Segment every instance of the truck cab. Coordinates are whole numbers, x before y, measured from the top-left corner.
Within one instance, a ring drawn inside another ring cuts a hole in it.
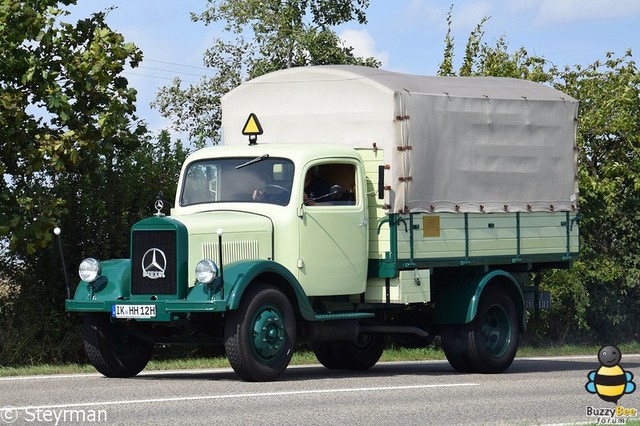
[[[339,146],[257,145],[247,146],[217,147],[200,150],[188,159],[183,169],[172,217],[188,225],[190,246],[190,264],[194,266],[202,259],[209,258],[222,263],[215,246],[217,241],[216,233],[219,228],[224,236],[222,256],[225,264],[245,260],[272,260],[287,268],[308,296],[360,294],[364,291],[367,273],[368,223],[367,192],[362,161],[357,151]],[[326,183],[326,192],[305,195],[305,180],[307,176]],[[244,221],[261,223],[262,232],[250,231],[251,226]],[[189,282],[196,282],[192,271]]]

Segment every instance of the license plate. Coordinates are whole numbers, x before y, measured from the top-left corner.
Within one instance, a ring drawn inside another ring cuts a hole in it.
[[[113,304],[112,307],[112,317],[116,318],[139,319],[147,319],[156,317],[156,305],[125,305]]]

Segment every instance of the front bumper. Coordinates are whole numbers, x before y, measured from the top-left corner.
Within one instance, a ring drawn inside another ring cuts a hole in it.
[[[79,300],[67,299],[64,304],[67,312],[103,312],[111,314],[114,305],[154,305],[156,308],[156,316],[152,318],[138,318],[137,321],[163,322],[168,322],[176,320],[180,318],[181,314],[190,313],[222,313],[226,311],[228,307],[224,300],[220,301],[215,300],[203,301],[175,300],[101,300]]]

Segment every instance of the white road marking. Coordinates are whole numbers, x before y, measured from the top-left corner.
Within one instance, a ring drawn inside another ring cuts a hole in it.
[[[80,403],[35,406],[7,407],[13,410],[58,409],[69,408],[106,406],[128,404],[135,404],[190,401],[251,398],[259,398],[277,396],[284,396],[314,394],[361,392],[384,391],[404,390],[438,388],[479,386],[479,383],[460,383],[454,384],[415,385],[382,387],[323,389],[319,390],[289,391],[258,393],[253,393],[200,396],[178,397],[130,400],[108,401],[100,401]]]

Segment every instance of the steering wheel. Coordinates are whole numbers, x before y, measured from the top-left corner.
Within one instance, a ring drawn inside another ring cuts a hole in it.
[[[257,190],[263,193],[265,201],[269,201],[274,202],[279,204],[284,203],[289,199],[291,194],[291,190],[287,188],[280,185],[274,184],[265,184]],[[274,193],[274,190],[278,191],[278,193]]]

